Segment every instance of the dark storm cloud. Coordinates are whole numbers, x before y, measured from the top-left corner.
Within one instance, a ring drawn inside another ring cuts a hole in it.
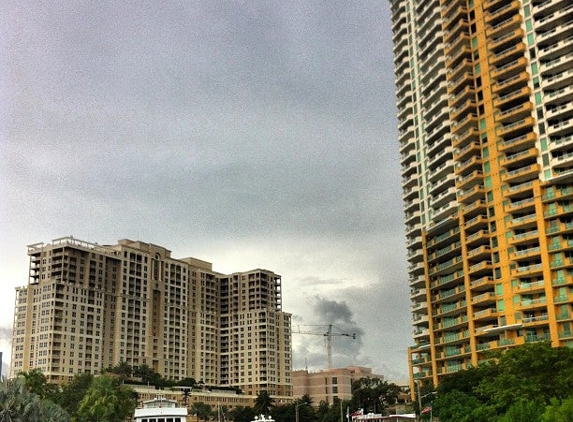
[[[293,351],[295,365],[301,366],[304,358],[304,366],[313,369],[325,369],[327,360],[327,346],[326,341],[327,337],[331,337],[333,367],[342,367],[352,365],[365,364],[367,358],[361,357],[362,339],[364,332],[353,318],[353,313],[347,303],[329,299],[317,295],[313,298],[309,298],[306,302],[309,307],[307,315],[307,322],[312,321],[311,324],[298,325],[294,319],[293,330],[295,338],[295,347]]]
[[[368,362],[379,327],[370,321],[380,311],[376,302],[404,292],[394,283],[406,283],[402,214],[388,3],[376,0],[356,2],[332,0],[294,1],[86,1],[7,1],[0,19],[0,94],[5,99],[0,106],[0,179],[3,268],[12,287],[26,283],[25,244],[70,235],[101,243],[112,243],[124,236],[167,246],[178,257],[193,255],[214,262],[216,269],[235,271],[265,266],[283,275],[285,310],[307,324],[307,309],[298,308],[300,292],[321,298],[341,316],[346,302],[356,323],[337,319],[342,328],[364,330],[361,342],[341,342],[337,347]],[[349,287],[363,302],[360,308],[336,295]],[[400,321],[409,314],[407,306],[395,315]],[[11,297],[4,308],[14,306]],[[410,336],[409,326],[401,335]]]

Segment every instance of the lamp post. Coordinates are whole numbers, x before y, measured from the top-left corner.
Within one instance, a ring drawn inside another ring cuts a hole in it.
[[[421,399],[431,395],[436,395],[437,393],[435,390],[424,395],[419,398],[421,404]],[[433,420],[433,401],[430,406],[430,422],[434,421]],[[422,411],[421,407],[420,406],[420,416]]]
[[[422,406],[421,408],[421,403],[420,384],[420,380],[414,380],[415,383],[417,387],[417,392],[419,412],[418,420],[420,420],[421,416]]]
[[[298,397],[295,401],[295,422],[299,422],[299,410],[298,408],[299,406]]]

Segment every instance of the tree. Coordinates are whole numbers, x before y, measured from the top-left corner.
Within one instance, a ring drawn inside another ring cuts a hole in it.
[[[191,408],[191,414],[193,414],[197,416],[197,418],[202,418],[205,422],[210,417],[212,409],[212,406],[208,404],[201,402],[194,402]]]
[[[483,421],[494,422],[523,421],[534,422],[560,420],[561,410],[566,415],[569,410],[573,411],[573,402],[568,401],[573,395],[573,349],[562,347],[554,348],[547,342],[530,343],[502,352],[491,354],[489,363],[444,377],[438,388],[438,396],[434,403],[434,415],[438,416],[442,422],[459,421]]]
[[[39,395],[31,392],[27,389],[24,377],[19,377],[15,379],[4,379],[0,381],[0,421],[21,422],[70,422],[69,415],[60,407],[49,400],[42,400]]]
[[[371,412],[376,413],[383,413],[390,404],[395,404],[401,390],[397,385],[378,378],[365,377],[353,382],[352,387],[352,407],[354,410],[363,409],[365,413]]]
[[[346,414],[350,407],[350,401],[342,401],[338,398],[334,398],[332,405],[325,401],[321,401],[315,413],[315,420],[318,422],[339,422],[341,419],[341,413]]]
[[[255,400],[253,408],[256,414],[260,414],[268,416],[271,412],[274,405],[274,400],[265,389],[259,393],[259,394]]]
[[[46,377],[40,369],[36,368],[26,372],[20,372],[17,376],[24,379],[27,390],[34,394],[38,395],[42,399],[49,397],[51,395],[53,395],[56,390],[55,386],[48,384]]]
[[[133,368],[133,376],[141,379],[141,382],[145,384],[155,385],[160,377],[153,369],[146,364],[143,364]]]
[[[113,373],[117,375],[124,381],[128,379],[132,376],[133,372],[133,368],[125,361],[121,361],[115,366],[107,369],[107,372],[109,372]]]
[[[78,411],[78,422],[120,422],[133,415],[137,400],[135,392],[122,384],[119,380],[103,375],[94,379],[89,389],[80,403]]]
[[[573,394],[573,369],[573,350],[566,348],[552,348],[548,342],[539,342],[537,343],[528,343],[517,348],[511,349],[500,356],[497,365],[495,376],[483,376],[475,392],[482,394],[489,404],[493,406],[499,414],[505,414],[513,404],[522,400],[528,401],[540,401],[547,406],[552,398],[563,399]]]
[[[241,406],[237,406],[230,412],[231,419],[235,422],[250,422],[254,420],[255,414],[254,410],[250,407]],[[291,420],[290,422],[292,422],[292,418]]]
[[[88,373],[76,374],[70,383],[63,385],[60,392],[56,396],[56,402],[72,416],[76,414],[80,403],[89,389],[94,378],[92,374]]]
[[[481,402],[476,398],[474,396],[458,390],[453,390],[447,394],[438,396],[433,403],[433,415],[437,416],[441,422],[473,422],[472,414],[473,410],[481,406]]]
[[[545,422],[573,422],[573,396],[567,399],[560,401],[554,398],[544,412],[542,420]]]
[[[197,384],[194,378],[191,378],[187,377],[177,382],[177,385],[180,386],[195,387],[196,383]]]
[[[539,401],[533,401],[521,400],[511,405],[507,412],[502,416],[498,418],[498,422],[543,422],[543,415],[545,408],[544,404]]]

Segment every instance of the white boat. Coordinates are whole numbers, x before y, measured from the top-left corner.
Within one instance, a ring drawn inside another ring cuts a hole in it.
[[[255,416],[255,420],[251,422],[275,422],[273,418],[269,416],[266,416],[261,414],[260,416]]]
[[[186,422],[188,413],[187,409],[184,407],[178,407],[177,401],[167,399],[161,395],[157,395],[155,399],[149,400],[143,402],[143,407],[135,409],[134,417],[135,422]]]

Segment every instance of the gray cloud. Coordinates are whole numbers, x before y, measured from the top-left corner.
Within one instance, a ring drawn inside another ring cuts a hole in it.
[[[314,318],[309,309],[299,307],[302,299],[321,298],[341,312],[348,306],[350,321],[339,320],[334,325],[364,330],[360,343],[339,341],[335,348],[383,370],[377,351],[386,348],[379,318],[395,321],[387,331],[395,338],[410,339],[406,284],[402,213],[388,4],[374,0],[351,2],[334,0],[282,1],[97,1],[38,2],[8,0],[0,17],[0,84],[0,94],[5,99],[0,106],[0,217],[1,273],[5,289],[4,320],[12,321],[13,287],[26,283],[25,245],[68,235],[101,243],[112,243],[121,238],[135,238],[166,246],[178,257],[193,255],[212,262],[219,271],[237,271],[263,266],[283,275],[285,309],[302,323]],[[323,347],[311,347],[306,354],[310,363],[324,359]],[[405,368],[406,355],[401,349],[386,360]]]

